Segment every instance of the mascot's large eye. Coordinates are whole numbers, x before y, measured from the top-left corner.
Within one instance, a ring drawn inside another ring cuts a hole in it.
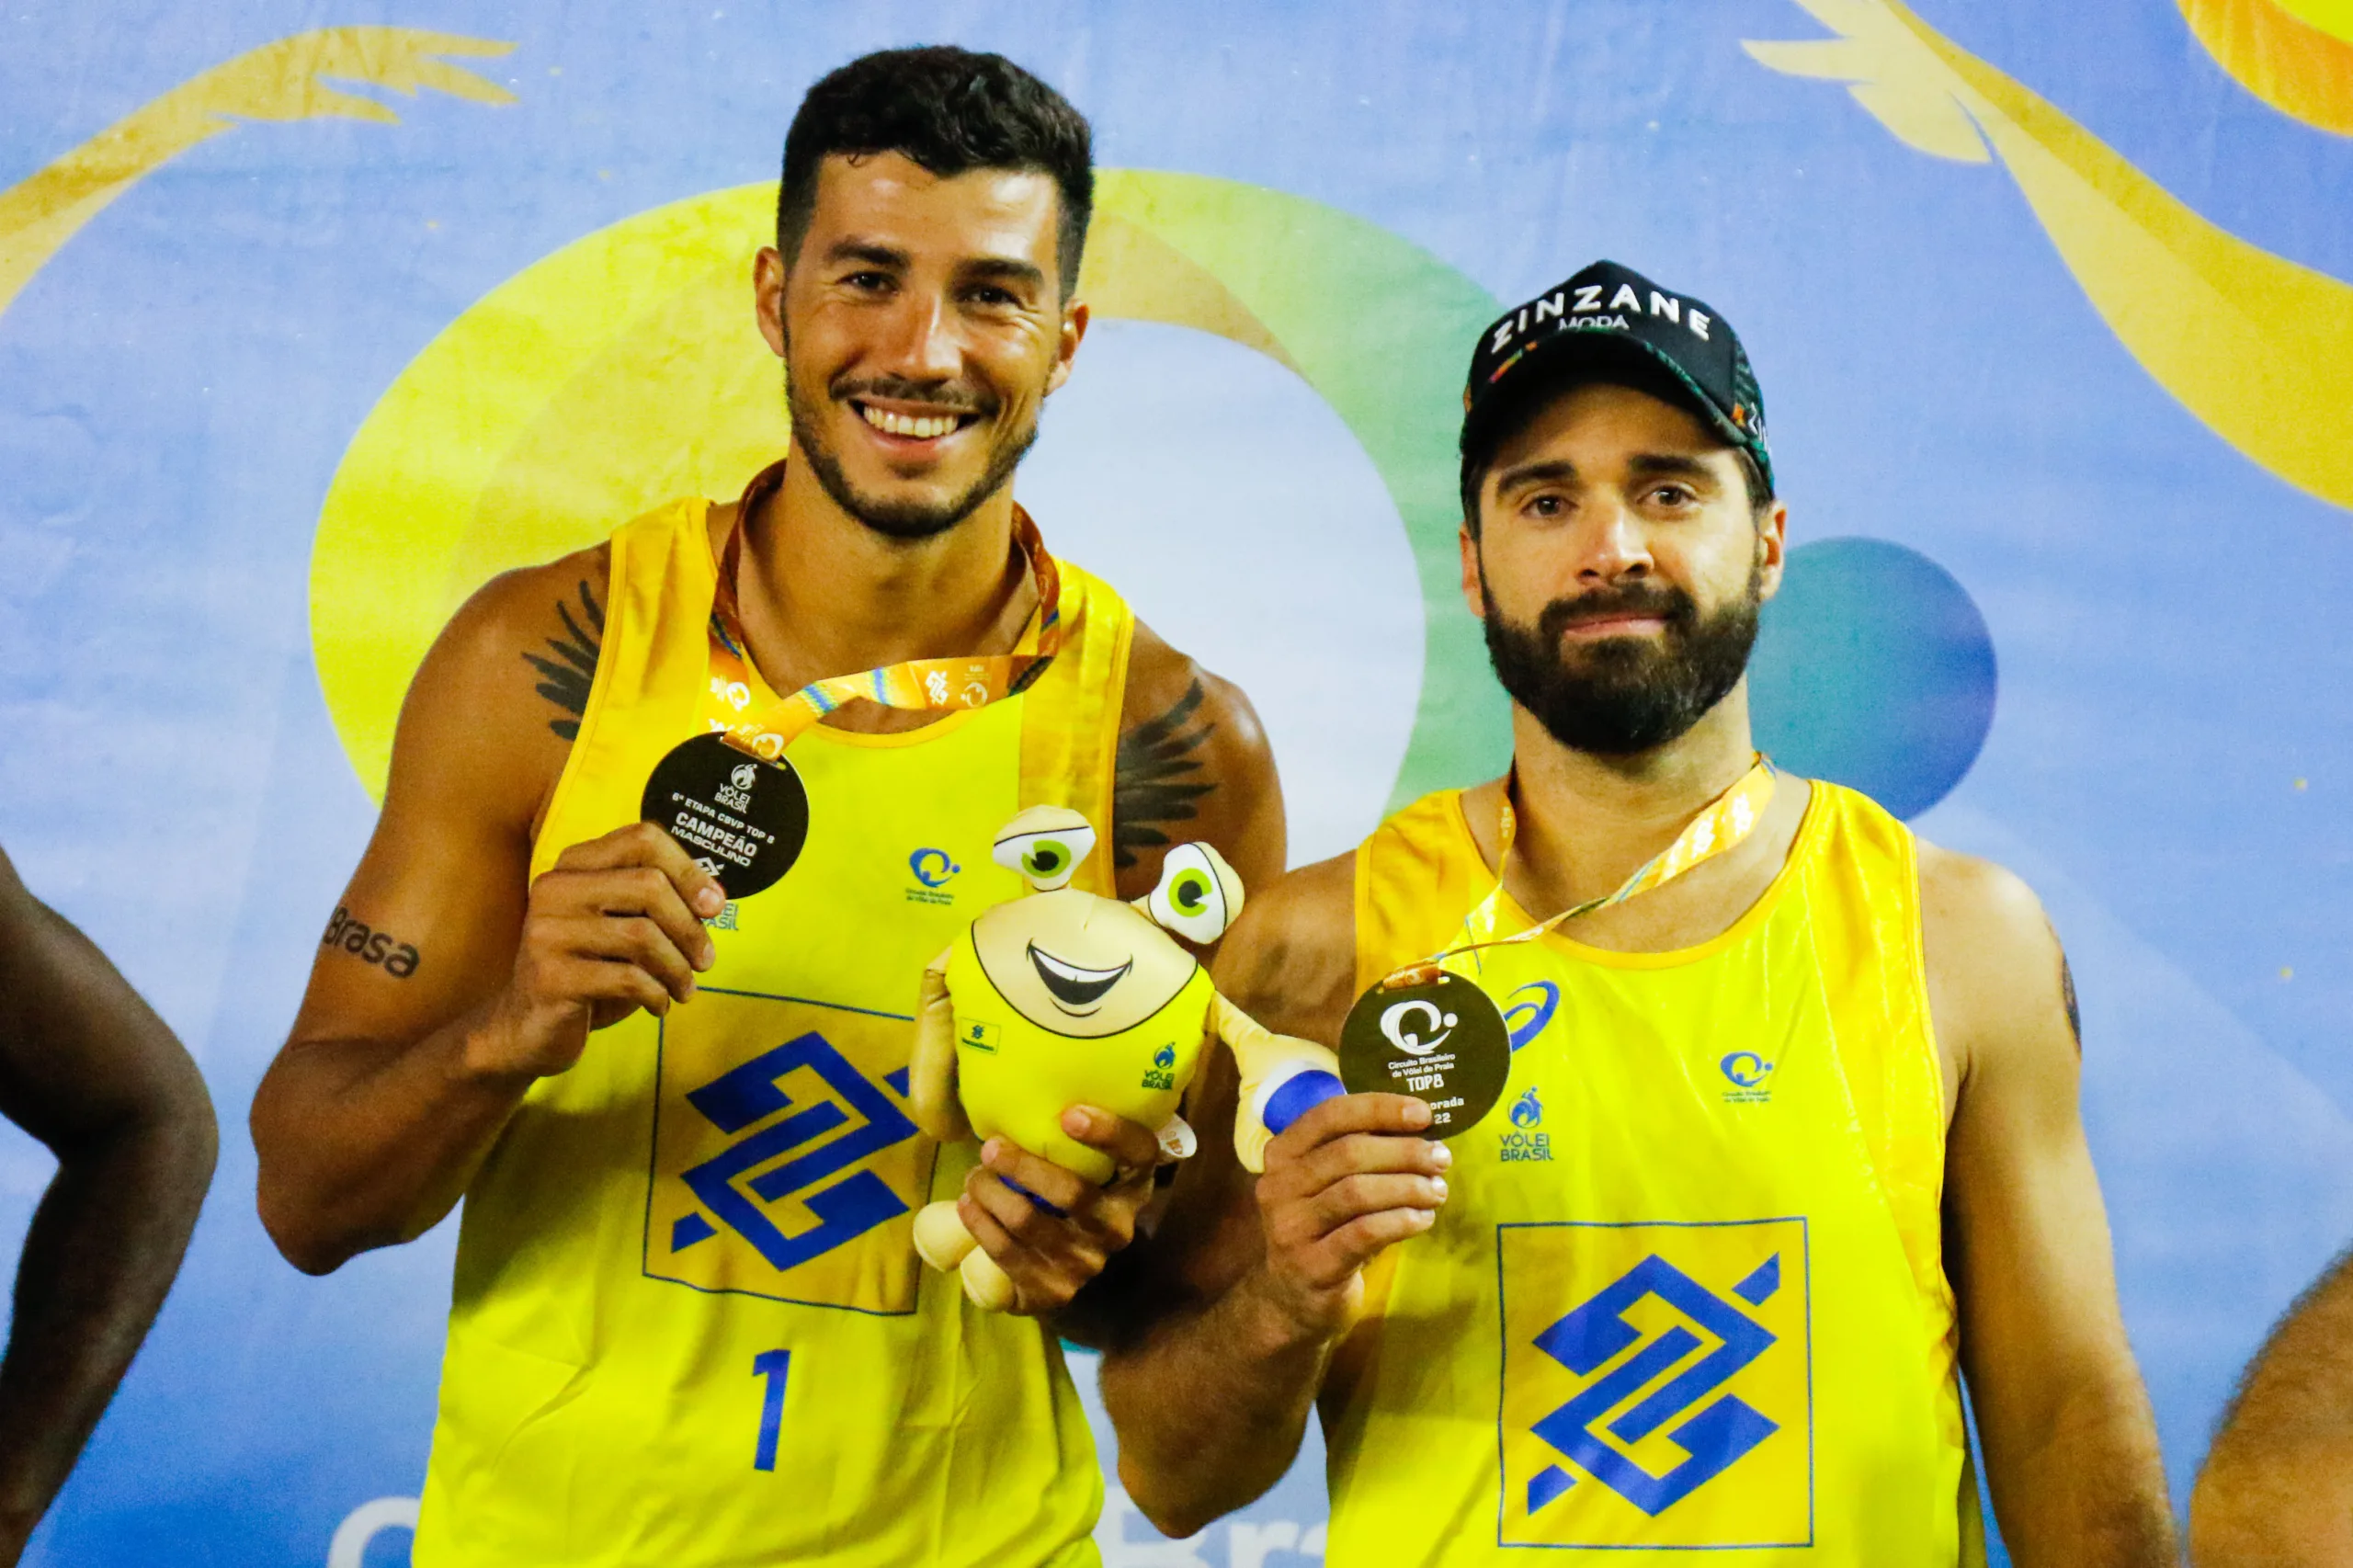
[[[1242,907],[1242,887],[1238,877],[1209,844],[1190,841],[1173,847],[1165,858],[1160,881],[1148,901],[1148,912],[1154,922],[1195,943],[1206,945],[1220,938]]]
[[[1082,820],[1073,824],[1029,832],[1009,834],[995,841],[992,857],[997,864],[1016,871],[1040,891],[1052,891],[1068,885],[1076,869],[1095,847],[1096,832]]]

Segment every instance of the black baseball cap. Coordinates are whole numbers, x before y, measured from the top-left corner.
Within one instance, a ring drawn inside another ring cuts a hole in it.
[[[1746,355],[1733,329],[1706,302],[1665,290],[1629,268],[1603,259],[1491,323],[1474,349],[1465,395],[1461,449],[1466,457],[1489,446],[1501,417],[1526,407],[1529,390],[1558,385],[1582,369],[1606,379],[1612,366],[1665,370],[1643,379],[1679,392],[1683,403],[1727,441],[1753,456],[1771,494],[1774,484],[1760,392]]]

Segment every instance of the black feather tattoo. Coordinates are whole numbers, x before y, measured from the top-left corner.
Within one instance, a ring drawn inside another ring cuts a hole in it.
[[[1194,755],[1216,728],[1212,722],[1193,722],[1206,693],[1197,678],[1181,699],[1162,714],[1122,734],[1118,742],[1113,804],[1115,867],[1124,869],[1135,864],[1138,851],[1167,846],[1172,841],[1160,826],[1195,818],[1196,801],[1217,788],[1213,781],[1187,777],[1199,773],[1203,763]]]
[[[585,715],[601,649],[605,615],[589,583],[584,579],[578,584],[579,615],[576,619],[570,604],[560,600],[555,608],[564,628],[564,636],[547,639],[548,656],[528,652],[520,655],[541,677],[536,691],[569,717],[551,718],[549,727],[564,741],[576,741],[580,721]]]

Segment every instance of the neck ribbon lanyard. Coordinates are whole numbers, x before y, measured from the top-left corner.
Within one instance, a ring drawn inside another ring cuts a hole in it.
[[[779,460],[756,475],[746,488],[721,555],[709,628],[709,681],[699,707],[702,719],[732,746],[766,762],[778,763],[792,740],[847,701],[863,699],[907,710],[951,710],[978,708],[1021,693],[1041,676],[1061,650],[1063,634],[1059,610],[1059,572],[1033,521],[1017,505],[1014,515],[1015,538],[1032,572],[1038,602],[1012,653],[914,660],[817,680],[751,711],[758,681],[746,655],[735,586],[745,528],[756,509],[773,496],[782,483],[784,465]]]
[[[1505,893],[1504,876],[1516,836],[1517,816],[1510,799],[1517,781],[1517,765],[1506,778],[1499,810],[1499,841],[1495,886],[1464,918],[1462,933],[1468,938],[1424,961],[1394,971],[1379,983],[1382,992],[1434,983],[1451,960],[1489,948],[1532,940],[1574,918],[1615,905],[1661,886],[1744,842],[1761,822],[1775,790],[1775,768],[1758,753],[1747,773],[1701,810],[1664,851],[1639,868],[1613,892],[1577,903],[1526,929],[1500,937],[1495,935]]]

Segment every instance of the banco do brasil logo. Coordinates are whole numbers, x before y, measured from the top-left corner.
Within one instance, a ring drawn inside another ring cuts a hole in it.
[[[811,1304],[892,1313],[913,1311],[918,1278],[906,1233],[926,1191],[933,1150],[906,1113],[905,1018],[710,986],[657,1026],[657,1094],[643,1242],[644,1273],[707,1291],[732,1291]]]
[[[1811,1345],[1805,1221],[1794,1218],[1726,1222],[1507,1223],[1499,1228],[1505,1360],[1500,1437],[1504,1459],[1500,1544],[1601,1548],[1728,1548],[1807,1545],[1813,1537]]]

